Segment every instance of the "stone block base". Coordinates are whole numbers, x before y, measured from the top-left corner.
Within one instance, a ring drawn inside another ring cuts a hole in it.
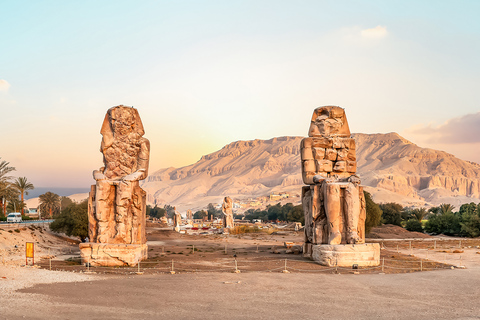
[[[380,245],[377,243],[370,243],[366,244],[350,244],[328,245],[312,245],[312,259],[318,263],[325,266],[332,266],[347,267],[351,268],[355,263],[359,266],[378,266],[380,263]]]
[[[139,261],[144,260],[148,258],[147,244],[119,244],[97,243],[88,243],[79,243],[82,263],[89,263],[93,266],[132,266],[137,265]]]

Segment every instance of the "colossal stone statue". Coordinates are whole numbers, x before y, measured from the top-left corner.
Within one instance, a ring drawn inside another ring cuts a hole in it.
[[[309,130],[309,137],[302,140],[301,145],[302,175],[304,183],[309,185],[302,188],[302,201],[305,217],[305,236],[304,255],[310,257],[315,255],[314,249],[320,249],[317,245],[363,244],[365,239],[365,228],[366,210],[363,189],[360,185],[360,180],[356,174],[355,140],[351,137],[344,109],[336,106],[324,106],[314,110]],[[351,250],[345,247],[332,247],[328,250]],[[366,251],[371,250],[368,245]],[[362,249],[357,246],[357,251]]]
[[[222,211],[224,215],[223,218],[223,226],[225,229],[229,229],[234,227],[233,208],[233,202],[231,198],[227,196],[227,197],[224,198],[224,201],[222,205]]]
[[[191,220],[193,219],[193,215],[192,210],[188,209],[190,210],[187,210],[186,214],[186,218],[187,220]]]
[[[139,181],[147,178],[149,159],[150,145],[147,139],[143,138],[144,130],[138,111],[134,108],[121,105],[108,109],[100,132],[103,137],[100,150],[103,154],[104,166],[92,174],[97,183],[91,187],[89,199],[89,235],[90,243],[80,245],[82,256],[93,264],[102,265],[132,265],[147,257],[147,252],[145,231],[146,193],[139,185]]]

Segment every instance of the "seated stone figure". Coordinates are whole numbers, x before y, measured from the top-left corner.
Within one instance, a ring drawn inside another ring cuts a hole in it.
[[[325,244],[335,245],[343,243],[354,244],[364,242],[365,203],[362,187],[359,186],[361,180],[355,175],[356,169],[355,142],[351,136],[344,109],[336,106],[326,106],[315,109],[312,118],[309,131],[309,137],[302,140],[301,145],[302,175],[304,182],[309,185],[302,188],[302,201],[305,217],[305,251],[308,255],[310,245]]]
[[[176,207],[174,205],[174,214],[173,218],[174,230],[178,232],[179,230],[180,232],[180,226],[182,222],[181,214],[177,211]]]
[[[228,229],[230,228],[234,228],[233,206],[233,200],[229,197],[225,197],[222,206],[222,211],[224,215],[223,218],[223,227]]]
[[[139,181],[147,178],[148,170],[150,145],[148,140],[142,137],[144,133],[143,126],[137,110],[131,107],[121,106],[116,106],[107,111],[101,130],[103,137],[100,150],[103,154],[104,167],[94,171],[93,175],[96,183],[92,188],[89,201],[89,233],[91,242],[119,244],[146,244],[145,233],[145,216],[146,194],[144,190],[140,188]]]

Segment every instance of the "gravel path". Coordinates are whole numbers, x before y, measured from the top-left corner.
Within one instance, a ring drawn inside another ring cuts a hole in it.
[[[42,310],[48,303],[48,297],[27,293],[20,293],[17,290],[31,287],[38,284],[46,284],[70,282],[74,283],[102,279],[102,277],[95,275],[90,275],[68,272],[51,271],[32,267],[22,267],[10,265],[0,265],[0,319],[29,318],[35,315],[28,310]]]

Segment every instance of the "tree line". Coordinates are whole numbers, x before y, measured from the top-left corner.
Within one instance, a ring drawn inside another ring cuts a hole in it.
[[[387,223],[405,227],[408,231],[426,232],[430,234],[442,234],[452,236],[475,237],[480,236],[480,204],[476,204],[472,202],[461,205],[458,211],[455,211],[455,207],[450,204],[443,204],[428,209],[424,208],[413,208],[403,207],[397,203],[388,203],[379,205],[382,211],[382,223]]]
[[[24,196],[29,194],[27,192],[34,189],[33,184],[28,181],[26,177],[19,177],[15,179],[9,174],[17,169],[12,166],[11,167],[9,162],[2,160],[0,163],[0,204],[1,208],[0,213],[0,217],[4,219],[8,212],[20,212],[24,216],[26,204],[25,206]]]

